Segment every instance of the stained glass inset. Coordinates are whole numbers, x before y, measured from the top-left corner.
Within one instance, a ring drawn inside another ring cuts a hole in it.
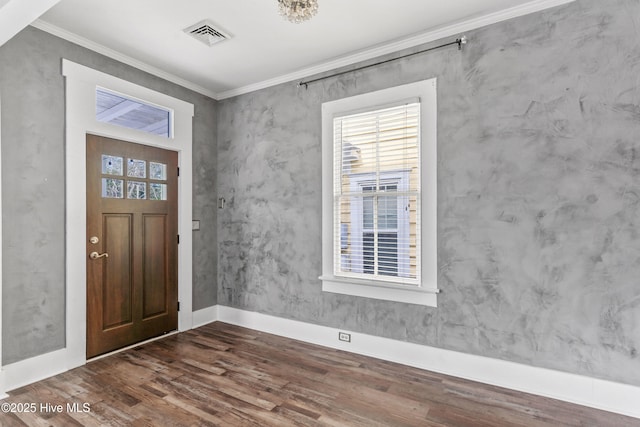
[[[131,181],[127,181],[127,199],[146,199],[146,182]]]
[[[115,175],[123,176],[123,159],[122,157],[106,155],[102,155],[102,174]]]
[[[102,198],[124,198],[123,186],[124,188],[124,181],[121,179],[106,178],[102,178]]]
[[[146,160],[128,159],[127,166],[127,176],[131,177],[140,178],[146,178]]]
[[[151,183],[149,185],[149,200],[167,200],[167,184]]]
[[[149,175],[150,179],[157,180],[167,180],[166,173],[167,168],[166,164],[153,162],[149,162]]]

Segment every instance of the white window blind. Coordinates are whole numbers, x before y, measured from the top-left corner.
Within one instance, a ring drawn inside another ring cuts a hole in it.
[[[402,103],[333,118],[334,163],[333,168],[334,222],[334,275],[344,277],[352,277],[411,285],[418,285],[420,280],[420,107],[419,99]]]

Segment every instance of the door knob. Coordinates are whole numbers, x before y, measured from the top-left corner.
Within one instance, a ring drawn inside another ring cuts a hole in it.
[[[90,253],[89,257],[94,260],[103,257],[107,257],[109,256],[108,253],[104,253],[100,254],[99,253],[94,251]]]

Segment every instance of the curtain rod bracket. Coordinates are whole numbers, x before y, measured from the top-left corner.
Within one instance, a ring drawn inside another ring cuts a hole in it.
[[[467,43],[468,40],[466,36],[462,36],[462,37],[457,39],[456,42],[458,45],[458,50],[462,50],[462,45],[468,44]]]

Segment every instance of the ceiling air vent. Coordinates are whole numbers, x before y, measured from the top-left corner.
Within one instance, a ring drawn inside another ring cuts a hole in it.
[[[211,46],[217,43],[221,42],[230,38],[231,37],[220,30],[215,28],[213,23],[207,20],[203,20],[185,29],[184,32],[190,35],[208,46]]]

